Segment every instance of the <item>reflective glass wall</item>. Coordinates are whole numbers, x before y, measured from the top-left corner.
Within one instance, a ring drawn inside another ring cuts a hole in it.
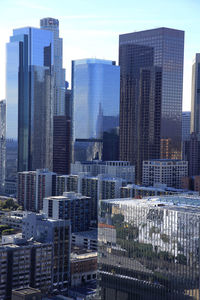
[[[53,142],[52,138],[53,130],[53,95],[52,88],[54,78],[52,74],[53,66],[53,34],[49,31],[29,27],[13,30],[13,36],[10,37],[10,41],[7,45],[6,83],[7,117],[7,139],[18,140],[18,171],[31,170],[38,168],[47,168],[52,169],[52,148]]]
[[[200,219],[199,197],[196,202],[197,206],[193,202],[192,206],[181,204],[182,200],[178,203],[175,198],[168,201],[166,196],[166,201],[157,201],[153,199],[132,200],[132,199],[101,201],[100,219],[98,232],[99,240],[99,260],[100,292],[102,300],[112,300],[159,299],[199,299],[200,284],[199,271],[200,259],[199,261],[200,229],[199,225]]]
[[[114,136],[118,135],[117,131],[119,124],[119,103],[120,81],[120,72],[119,67],[115,65],[115,62],[111,61],[95,59],[85,59],[72,62],[72,94],[74,106],[73,136],[74,144],[74,160],[90,160],[96,158],[102,159],[103,144],[103,140],[105,136],[105,133],[113,133]]]

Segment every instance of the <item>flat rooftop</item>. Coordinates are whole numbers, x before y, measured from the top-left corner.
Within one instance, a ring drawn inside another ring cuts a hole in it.
[[[147,197],[142,199],[124,198],[106,200],[102,200],[102,202],[107,203],[109,203],[118,206],[126,205],[127,206],[148,207],[146,206],[152,207],[156,207],[163,208],[171,210],[181,211],[191,213],[200,214],[200,197],[196,196],[176,195],[172,196],[163,196]]]

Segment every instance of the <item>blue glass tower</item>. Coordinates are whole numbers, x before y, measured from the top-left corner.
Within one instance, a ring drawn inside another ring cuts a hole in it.
[[[18,141],[18,171],[30,170],[34,170],[38,168],[47,168],[52,169],[52,148],[53,143],[52,139],[53,127],[53,89],[52,89],[54,77],[52,75],[53,71],[53,33],[49,31],[27,27],[13,30],[13,36],[10,37],[10,41],[7,46],[6,81],[7,118],[7,138],[11,138]]]
[[[119,124],[119,108],[120,86],[120,68],[112,61],[96,59],[84,59],[82,60],[77,60],[72,62],[72,93],[74,108],[74,126],[73,130],[74,152],[74,161],[79,160],[103,159],[109,153],[113,154],[114,157],[109,157],[109,160],[116,159],[117,153],[112,152],[113,147],[106,142],[108,139],[107,137],[109,133],[113,141],[117,144],[117,131]]]

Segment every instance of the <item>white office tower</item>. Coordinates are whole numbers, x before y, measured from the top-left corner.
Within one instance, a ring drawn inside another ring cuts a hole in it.
[[[5,181],[5,169],[6,151],[6,104],[5,100],[1,100],[3,101],[0,101],[0,192],[4,191]]]
[[[62,38],[59,37],[59,21],[58,19],[50,18],[44,18],[40,20],[40,28],[43,29],[48,30],[53,32],[54,46],[54,58],[53,56],[54,64],[54,74],[55,78],[54,85],[54,115],[58,116],[60,115],[64,115],[65,113],[65,70],[62,65],[63,63],[63,42]]]

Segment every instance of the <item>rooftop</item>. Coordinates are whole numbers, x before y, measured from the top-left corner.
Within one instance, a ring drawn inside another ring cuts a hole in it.
[[[158,207],[167,209],[171,210],[184,211],[184,212],[200,214],[200,197],[195,196],[179,195],[175,195],[171,196],[165,196],[157,197],[159,196],[151,197],[143,198],[143,199],[123,198],[106,200],[102,200],[102,202],[107,203],[108,203],[119,206],[125,205],[128,206],[135,206],[139,207],[146,206]]]

